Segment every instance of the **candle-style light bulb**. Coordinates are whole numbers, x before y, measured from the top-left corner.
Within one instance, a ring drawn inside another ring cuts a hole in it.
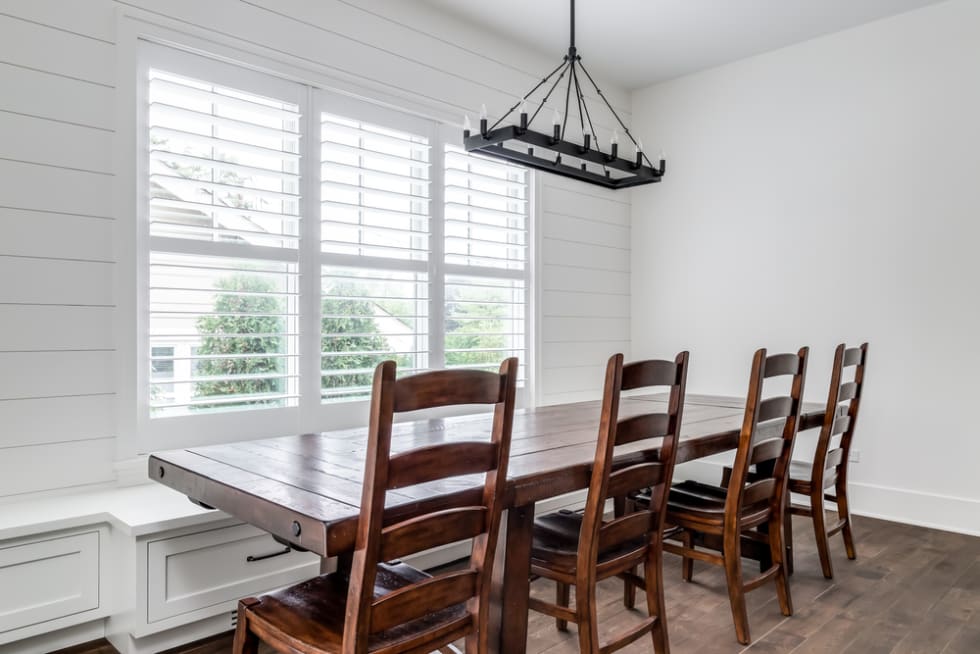
[[[488,113],[487,109],[486,104],[481,104],[480,118],[485,121],[488,117]]]
[[[463,128],[463,134],[464,138],[468,138],[471,133],[471,123],[470,119],[468,115],[464,115]]]
[[[618,156],[618,145],[619,139],[618,130],[614,130],[610,139],[610,160],[616,159]]]
[[[561,134],[561,115],[557,109],[556,109],[553,115],[553,142],[560,140]]]
[[[482,136],[486,136],[488,129],[488,117],[486,105],[482,103],[481,107],[480,118],[480,131]]]
[[[522,132],[527,130],[528,124],[528,114],[527,112],[528,108],[526,99],[522,99],[520,106],[519,111],[520,128]]]
[[[661,150],[660,154],[659,167],[659,171],[661,175],[665,174],[666,162],[666,154],[664,150]]]
[[[636,144],[635,161],[635,167],[638,168],[642,166],[643,149],[642,140],[637,140]]]

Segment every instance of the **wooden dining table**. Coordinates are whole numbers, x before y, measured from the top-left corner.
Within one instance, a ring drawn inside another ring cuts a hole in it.
[[[149,457],[149,476],[209,508],[215,508],[266,531],[283,542],[326,558],[349,555],[353,548],[358,517],[367,440],[366,427],[199,447],[156,453]],[[593,401],[525,409],[515,411],[506,495],[507,512],[495,567],[495,604],[491,627],[495,651],[516,654],[525,652],[532,526],[536,502],[587,488],[595,450],[601,403]],[[736,448],[745,399],[720,396],[687,395],[676,461],[686,462]],[[489,438],[490,422],[487,413],[398,423],[393,428],[392,453],[434,443]],[[471,475],[388,492],[386,511],[399,516],[437,509],[451,499],[479,492],[479,480]],[[617,449],[616,466],[656,459],[659,453],[656,443],[641,441]],[[622,397],[620,417],[666,409],[665,396]],[[819,427],[823,419],[823,405],[804,403],[799,430]]]

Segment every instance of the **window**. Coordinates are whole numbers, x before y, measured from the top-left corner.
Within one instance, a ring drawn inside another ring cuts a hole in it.
[[[145,48],[145,94],[141,109],[145,150],[141,164],[145,282],[141,296],[141,342],[144,450],[362,424],[374,368],[380,360],[396,359],[401,374],[443,367],[496,368],[505,356],[520,356],[524,379],[527,349],[529,182],[526,169],[468,155],[453,143],[457,134],[432,121],[228,64],[149,44]]]

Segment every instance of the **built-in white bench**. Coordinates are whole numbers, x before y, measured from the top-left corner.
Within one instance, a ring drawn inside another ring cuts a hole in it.
[[[105,636],[124,654],[155,652],[232,628],[237,598],[275,588],[318,574],[319,560],[312,554],[294,552],[253,560],[285,549],[268,535],[219,512],[202,509],[175,492],[156,483],[136,486],[0,504],[0,618],[0,654],[38,654]]]

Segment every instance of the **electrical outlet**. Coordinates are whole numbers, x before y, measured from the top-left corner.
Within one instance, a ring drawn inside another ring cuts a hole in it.
[[[849,455],[849,461],[856,463],[860,462],[861,453],[860,450],[852,449]]]

